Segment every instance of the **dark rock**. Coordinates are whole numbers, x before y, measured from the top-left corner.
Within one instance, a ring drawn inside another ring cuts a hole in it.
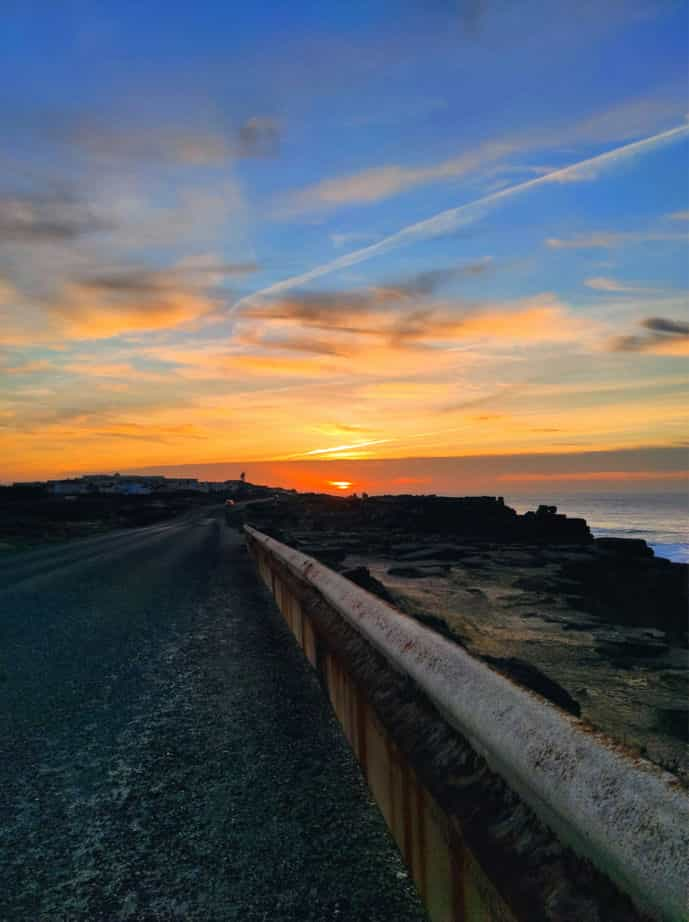
[[[588,559],[564,561],[561,570],[562,576],[576,584],[576,594],[583,597],[581,606],[601,618],[614,623],[653,628],[669,632],[674,638],[681,638],[686,629],[689,600],[689,568],[688,564],[672,563],[648,556],[634,556],[624,553],[602,551]]]
[[[540,510],[553,510],[557,507],[547,507],[541,506],[537,512],[527,512],[521,518],[518,533],[522,540],[542,544],[587,544],[594,541],[585,519],[572,518],[550,511],[544,512]]]
[[[334,547],[326,545],[302,545],[300,550],[304,553],[315,558],[326,566],[331,567],[336,566],[344,560],[348,553],[346,549]]]
[[[461,566],[468,569],[483,569],[490,566],[490,561],[482,557],[472,556],[473,557],[468,557],[461,562]]]
[[[580,705],[564,688],[532,664],[515,657],[504,658],[500,657],[484,656],[483,660],[500,672],[519,684],[543,697],[574,716],[580,716]]]
[[[415,562],[427,560],[452,561],[456,561],[461,559],[470,553],[466,548],[443,544],[444,545],[437,545],[425,546],[421,548],[416,548],[403,554],[398,555],[399,560],[407,562]]]
[[[532,592],[550,592],[561,593],[578,588],[576,581],[562,579],[556,576],[538,576],[520,577],[514,581],[513,586],[516,588]]]
[[[669,708],[659,710],[657,723],[659,731],[669,734],[675,738],[685,742],[689,742],[689,711],[685,708]]]
[[[656,658],[667,652],[669,648],[667,644],[650,641],[646,643],[623,640],[604,643],[597,646],[598,652],[616,665],[623,668],[631,668],[641,660]]]
[[[343,571],[342,575],[349,579],[357,585],[380,598],[389,603],[394,604],[394,599],[385,586],[380,581],[373,577],[367,567],[362,566]]]
[[[465,647],[465,642],[457,633],[452,630],[443,618],[426,613],[413,612],[412,615],[418,622],[440,634],[463,648]]]
[[[595,544],[596,548],[616,555],[628,558],[649,557],[654,557],[654,552],[643,539],[631,539],[611,537],[603,537],[595,539]]]
[[[498,496],[458,497],[404,495],[368,497],[365,501],[354,498],[334,497],[322,494],[283,495],[274,503],[253,505],[247,508],[247,515],[251,524],[263,531],[262,524],[268,521],[286,528],[291,525],[308,530],[311,534],[328,531],[348,535],[365,533],[382,535],[395,546],[406,544],[412,554],[415,549],[408,536],[435,535],[497,544],[514,543],[586,545],[593,540],[585,521],[551,513],[552,507],[544,507],[549,511],[519,515]]]
[[[446,570],[440,567],[431,567],[393,566],[387,570],[389,575],[394,576],[408,578],[423,578],[437,576],[441,576],[445,574]]]

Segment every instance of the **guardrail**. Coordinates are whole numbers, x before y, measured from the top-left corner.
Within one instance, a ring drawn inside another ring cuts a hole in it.
[[[309,557],[247,526],[247,543],[261,575],[311,664],[318,670],[332,704],[433,920],[541,920],[620,922],[647,919],[686,921],[689,886],[689,799],[674,777],[644,760],[631,758],[622,748],[496,672],[454,644]]]

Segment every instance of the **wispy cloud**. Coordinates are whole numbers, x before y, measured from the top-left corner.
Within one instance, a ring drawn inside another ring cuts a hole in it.
[[[434,163],[417,166],[403,166],[399,164],[385,164],[342,176],[324,179],[292,194],[280,213],[288,217],[306,211],[355,204],[369,204],[384,200],[419,186],[456,179],[479,172],[483,175],[494,173],[505,159],[512,156],[576,145],[618,142],[640,137],[685,114],[686,104],[683,97],[670,99],[646,98],[627,102],[593,116],[554,127],[487,141],[456,156]],[[596,179],[596,164],[590,161],[566,172],[551,170],[554,182],[578,182]],[[544,172],[540,166],[505,164],[508,170],[519,169],[528,172]]]
[[[594,167],[601,172],[614,167],[619,163],[644,154],[660,146],[686,138],[689,133],[689,125],[683,124],[676,127],[526,181],[505,188],[471,202],[441,212],[432,217],[408,226],[374,244],[351,252],[296,276],[290,277],[246,296],[232,305],[231,312],[243,306],[307,284],[316,279],[360,263],[417,241],[449,233],[474,222],[485,216],[490,210],[506,200],[552,182],[560,182],[564,176],[589,167]],[[549,244],[556,247],[559,241]]]
[[[647,242],[689,240],[689,234],[685,232],[680,232],[656,230],[646,231],[599,231],[584,233],[568,238],[548,238],[546,242],[547,246],[553,249],[612,249],[626,245]]]
[[[417,305],[419,298],[430,296],[454,281],[479,277],[491,271],[494,263],[489,256],[478,260],[457,265],[430,270],[388,281],[361,291],[298,292],[290,297],[265,302],[261,301],[245,300],[241,313],[243,317],[267,320],[294,320],[309,326],[327,329],[342,325],[342,318],[346,317],[346,328],[351,332],[358,332],[351,318],[376,311],[389,311],[402,309],[412,304]]]
[[[573,341],[586,333],[589,325],[574,317],[554,295],[548,293],[504,302],[493,302],[423,299],[432,288],[430,279],[426,293],[421,289],[416,297],[408,299],[407,292],[373,288],[365,292],[343,293],[306,293],[244,308],[237,336],[237,341],[271,350],[282,350],[334,356],[360,357],[364,363],[379,362],[382,369],[391,353],[423,349],[450,349],[458,343],[481,341],[498,343],[520,342],[527,346],[558,341]],[[252,325],[259,320],[262,327],[257,331]]]
[[[298,455],[294,455],[293,458],[302,457],[325,456],[333,454],[344,455],[359,452],[363,449],[376,445],[384,444],[390,441],[389,439],[378,439],[374,440],[367,440],[323,448],[319,448],[307,451]]]
[[[406,167],[392,164],[368,169],[346,176],[323,180],[293,195],[283,211],[287,216],[316,208],[325,208],[348,204],[369,204],[386,199],[418,186],[445,180],[458,178],[519,151],[519,145],[515,142],[487,142],[459,156],[431,165],[419,167]]]
[[[44,242],[67,242],[95,232],[112,229],[113,223],[75,196],[69,195],[47,193],[43,195],[17,196],[0,199],[0,243],[10,241],[21,241],[33,244]]]
[[[38,130],[54,142],[66,145],[89,157],[109,162],[128,161],[171,163],[191,167],[217,166],[239,157],[258,157],[273,156],[278,152],[282,129],[279,120],[267,115],[254,115],[237,124],[211,124],[197,117],[190,117],[188,126],[180,128],[178,123],[167,123],[151,116],[144,118],[128,117],[106,120],[94,115],[82,115],[75,117],[54,117]]]
[[[92,290],[114,294],[128,294],[144,296],[159,292],[192,287],[204,287],[228,276],[245,275],[256,271],[257,263],[222,263],[210,261],[195,264],[182,264],[163,270],[140,267],[129,267],[95,275],[85,275],[78,281],[81,285]]]
[[[645,352],[663,355],[689,356],[689,322],[659,317],[648,317],[640,323],[644,330],[642,334],[617,337],[610,344],[611,351],[619,352]]]
[[[439,408],[441,412],[452,413],[481,406],[500,404],[505,397],[509,397],[523,390],[526,386],[524,382],[518,382],[506,386],[496,391],[471,399],[445,404]],[[478,421],[487,421],[501,418],[500,414],[491,414],[473,418]]]
[[[54,371],[54,366],[49,362],[45,360],[12,360],[11,358],[0,355],[0,372],[7,375],[16,376],[34,375],[38,373],[49,373]]]
[[[377,287],[377,291],[383,294],[388,293],[411,297],[426,296],[433,294],[439,289],[457,280],[477,278],[489,273],[493,268],[493,261],[491,257],[484,258],[456,266],[424,271],[395,282],[388,283]]]
[[[618,280],[608,277],[593,277],[585,279],[584,284],[591,289],[608,293],[618,293],[622,294],[626,293],[633,294],[657,292],[659,289],[627,284]]]

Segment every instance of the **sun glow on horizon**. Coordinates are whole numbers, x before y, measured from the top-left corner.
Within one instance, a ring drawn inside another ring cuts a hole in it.
[[[348,490],[352,486],[352,482],[348,481],[328,481],[329,485],[343,491]]]

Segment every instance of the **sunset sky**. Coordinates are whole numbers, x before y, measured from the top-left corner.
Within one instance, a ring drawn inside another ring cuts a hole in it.
[[[110,471],[178,471],[219,480],[246,468],[249,479],[336,491],[338,482],[379,492],[502,492],[545,479],[561,487],[682,488],[687,458],[689,166],[687,2],[452,2],[340,3],[13,2],[0,8],[0,378],[0,482]]]

